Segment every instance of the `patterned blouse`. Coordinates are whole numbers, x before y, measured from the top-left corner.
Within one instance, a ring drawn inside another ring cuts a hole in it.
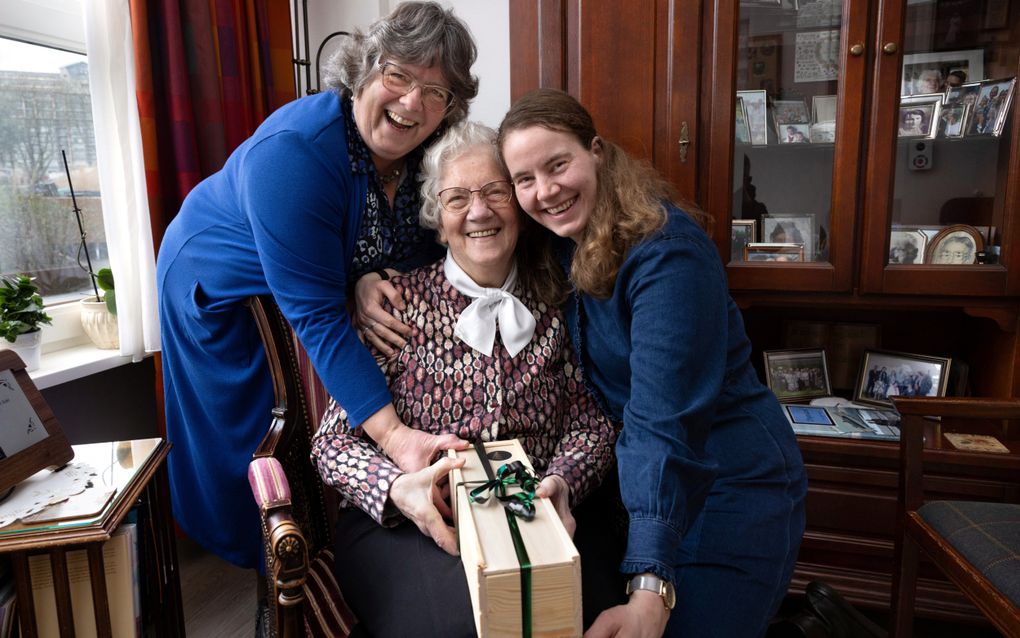
[[[548,307],[526,294],[517,295],[533,314],[538,324],[530,344],[512,359],[498,339],[491,358],[474,350],[454,336],[455,321],[472,300],[458,292],[446,279],[442,260],[391,280],[406,304],[402,320],[415,329],[404,348],[385,361],[374,349],[393,394],[395,410],[404,423],[433,434],[453,433],[470,442],[519,438],[539,478],[556,473],[569,485],[571,507],[576,505],[600,483],[610,465],[617,431],[588,394],[573,356],[569,335],[558,309]],[[383,525],[393,525],[401,520],[393,508],[386,507],[391,482],[402,473],[361,430],[351,431],[345,411],[332,399],[313,442],[311,456],[325,482],[337,489],[346,502],[357,506]]]

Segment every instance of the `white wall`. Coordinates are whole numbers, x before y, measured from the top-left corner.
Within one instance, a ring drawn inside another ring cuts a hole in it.
[[[509,28],[509,0],[442,0],[441,4],[451,8],[469,27],[478,46],[478,58],[472,72],[480,79],[479,94],[472,103],[469,117],[497,127],[510,104]],[[364,28],[381,15],[388,13],[400,3],[396,0],[380,0],[339,3],[333,0],[309,0],[308,5],[311,57],[313,61],[318,46],[327,35],[338,30],[350,31],[357,27]],[[327,57],[328,45],[322,56]]]

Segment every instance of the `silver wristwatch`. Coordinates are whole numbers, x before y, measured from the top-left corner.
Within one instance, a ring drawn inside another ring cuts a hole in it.
[[[627,584],[626,589],[627,596],[636,590],[646,590],[651,591],[659,595],[662,599],[667,610],[671,610],[674,608],[676,601],[675,591],[672,583],[653,574],[647,573],[634,576]]]

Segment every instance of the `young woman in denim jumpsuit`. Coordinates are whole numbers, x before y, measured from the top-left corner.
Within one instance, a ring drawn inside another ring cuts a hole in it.
[[[739,311],[729,295],[725,273],[714,245],[690,214],[670,203],[671,189],[652,170],[597,135],[591,117],[579,103],[565,93],[546,89],[529,93],[513,105],[500,126],[499,145],[523,209],[558,237],[563,263],[575,290],[564,312],[587,379],[611,416],[624,424],[616,446],[622,499],[629,514],[628,541],[620,571],[633,576],[628,603],[605,611],[585,636],[720,636],[744,638],[762,634],[787,590],[803,532],[806,477],[795,437],[771,392],[760,383],[749,359],[751,348]]]

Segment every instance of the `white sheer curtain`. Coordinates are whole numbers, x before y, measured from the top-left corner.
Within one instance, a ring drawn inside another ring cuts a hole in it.
[[[135,89],[135,67],[128,0],[84,0],[85,34],[105,231],[116,288],[121,353],[139,362],[145,353],[159,350],[160,340],[155,281],[155,263],[148,207],[140,129]]]

